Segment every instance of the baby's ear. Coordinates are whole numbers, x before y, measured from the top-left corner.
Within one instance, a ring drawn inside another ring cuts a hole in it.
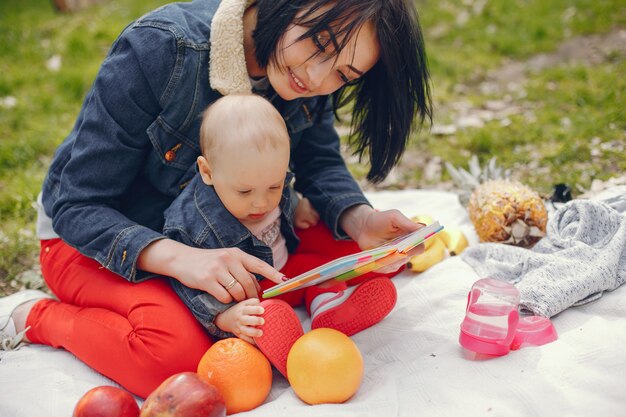
[[[197,160],[198,168],[200,174],[203,181],[206,185],[213,185],[212,180],[212,174],[210,165],[207,159],[202,156],[198,156]]]

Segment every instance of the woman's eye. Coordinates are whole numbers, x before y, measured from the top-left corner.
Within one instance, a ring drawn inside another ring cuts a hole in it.
[[[315,45],[320,52],[326,52],[327,47],[328,47],[331,42],[330,36],[319,33],[315,34],[314,34],[312,38]]]
[[[338,70],[337,72],[341,80],[344,84],[346,84],[350,83],[350,79],[341,71]]]
[[[358,84],[361,78],[357,78],[350,80],[342,71],[338,70],[337,72],[340,79],[343,84],[347,86],[353,86]]]

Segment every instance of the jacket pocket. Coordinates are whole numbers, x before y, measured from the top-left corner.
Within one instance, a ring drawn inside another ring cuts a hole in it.
[[[149,182],[166,195],[177,196],[193,176],[195,172],[195,165],[199,152],[197,144],[167,124],[160,116],[146,129],[153,149],[148,154],[147,160],[144,166],[144,174]]]

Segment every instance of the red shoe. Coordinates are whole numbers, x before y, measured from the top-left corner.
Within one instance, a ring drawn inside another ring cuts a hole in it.
[[[353,335],[381,321],[393,310],[397,297],[395,286],[388,278],[373,278],[361,284],[342,291],[325,293],[321,294],[314,299],[311,305],[312,329],[321,328],[333,328],[349,336]]]
[[[258,347],[279,372],[287,378],[287,356],[294,342],[304,334],[302,326],[298,317],[292,307],[284,301],[275,299],[277,300],[266,300],[260,303],[266,311],[262,316],[265,321],[264,325],[258,327],[263,331],[263,335],[254,339]]]

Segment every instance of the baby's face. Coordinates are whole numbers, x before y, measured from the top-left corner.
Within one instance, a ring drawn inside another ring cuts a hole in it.
[[[287,146],[277,150],[268,145],[264,150],[259,152],[256,148],[252,147],[244,149],[227,150],[215,160],[212,170],[212,184],[220,199],[228,211],[242,223],[254,223],[262,221],[266,215],[279,205],[282,193],[289,160],[289,150]]]

